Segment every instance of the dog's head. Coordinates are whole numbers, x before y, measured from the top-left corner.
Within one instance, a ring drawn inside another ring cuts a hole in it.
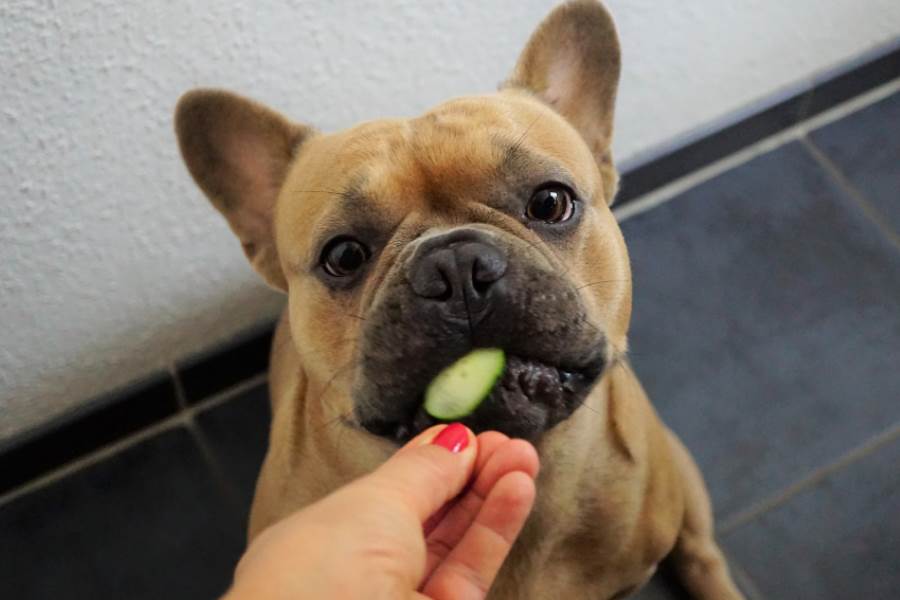
[[[203,90],[188,93],[179,104],[176,117],[180,147],[191,174],[237,234],[252,265],[269,284],[288,293],[291,332],[310,391],[305,401],[323,403],[322,415],[339,416],[374,433],[400,442],[431,423],[421,408],[423,391],[438,372],[474,347],[503,347],[509,358],[506,372],[489,399],[464,421],[475,430],[493,429],[533,439],[574,413],[607,366],[624,352],[631,304],[630,274],[625,246],[610,207],[618,182],[610,151],[620,59],[616,32],[607,11],[597,2],[581,1],[558,6],[533,34],[509,79],[497,94],[454,99],[414,119],[375,121],[327,136],[295,123],[262,106],[226,92]]]

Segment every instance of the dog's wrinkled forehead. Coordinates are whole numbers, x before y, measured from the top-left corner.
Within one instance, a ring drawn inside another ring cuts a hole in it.
[[[474,205],[502,211],[509,191],[523,192],[546,181],[558,181],[576,189],[589,199],[601,189],[591,153],[573,128],[553,111],[526,94],[509,93],[452,100],[413,120],[376,120],[333,135],[320,136],[307,143],[290,172],[279,199],[276,222],[281,236],[304,230],[319,238],[338,226],[346,228],[348,218],[361,226],[395,227],[413,213],[421,219],[429,215],[451,222],[467,222]]]

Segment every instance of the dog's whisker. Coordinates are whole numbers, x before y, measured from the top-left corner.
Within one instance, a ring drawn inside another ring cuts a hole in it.
[[[323,402],[332,384],[343,374],[347,373],[349,369],[355,367],[357,363],[356,359],[352,359],[340,367],[338,367],[326,383],[317,401],[317,404]]]
[[[326,189],[296,189],[292,192],[299,193],[318,193],[335,195],[339,196],[343,196],[344,192]]]
[[[563,266],[562,272],[560,274],[561,277],[566,275],[569,271],[571,267],[566,261],[562,260],[553,252],[552,248],[548,248],[548,250],[553,257],[553,262]],[[523,240],[529,248],[534,250],[543,256],[547,256],[540,249],[538,245],[539,242],[532,242],[527,240]]]
[[[620,283],[631,282],[631,279],[625,278],[621,279],[610,279],[594,281],[583,285],[576,288],[576,291],[579,290],[598,285],[614,283]]]
[[[345,343],[351,343],[356,341],[360,338],[357,336],[355,337],[351,337],[339,339],[334,341],[334,346],[303,352],[298,351],[298,355],[301,361],[316,356],[332,352],[340,348],[341,345]]]
[[[317,432],[321,431],[341,422],[345,419],[351,416],[352,410],[338,414],[336,417],[327,420],[320,426],[316,428]]]
[[[537,122],[541,119],[542,115],[538,115],[525,129],[521,135],[517,139],[508,150],[508,156],[511,156],[518,152],[518,151],[522,146],[528,134]]]
[[[351,427],[344,427],[339,430],[336,446],[339,450],[341,448],[343,437],[347,431]],[[352,410],[340,415],[340,421],[338,422],[343,422],[347,419],[352,418]]]
[[[602,413],[596,409],[591,406],[587,401],[590,395],[584,396],[584,398],[577,402],[578,406],[582,406],[595,413],[595,414],[602,415]]]

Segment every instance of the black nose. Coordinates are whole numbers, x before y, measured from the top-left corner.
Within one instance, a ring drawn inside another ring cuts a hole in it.
[[[417,249],[410,263],[409,280],[414,293],[420,298],[437,303],[448,318],[467,318],[471,321],[485,313],[493,300],[498,283],[502,280],[507,268],[507,256],[492,240],[489,234],[475,229],[461,228],[426,239]]]

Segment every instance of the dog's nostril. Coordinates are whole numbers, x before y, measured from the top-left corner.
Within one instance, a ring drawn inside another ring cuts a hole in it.
[[[480,295],[484,295],[499,278],[496,274],[496,270],[493,270],[485,266],[480,259],[477,258],[473,266],[472,279],[472,285],[475,292]]]
[[[494,281],[481,281],[480,282],[478,278],[474,278],[473,283],[473,288],[478,295],[484,295],[490,288],[493,285]]]
[[[449,300],[453,295],[453,286],[446,276],[443,272],[438,272],[426,280],[420,279],[414,283],[414,291],[421,297],[441,301]]]
[[[453,295],[453,286],[447,274],[442,270],[439,271],[440,279],[440,285],[434,285],[434,292],[428,297],[440,302],[445,302],[451,299]]]
[[[415,293],[419,296],[424,298],[445,301],[451,298],[454,292],[453,275],[452,271],[453,265],[446,253],[436,252],[425,257],[416,264],[411,274],[410,282]]]
[[[497,251],[491,248],[484,247],[477,249],[472,260],[472,271],[471,275],[473,288],[478,294],[482,295],[496,282],[504,276],[507,266],[507,262],[504,256]]]

